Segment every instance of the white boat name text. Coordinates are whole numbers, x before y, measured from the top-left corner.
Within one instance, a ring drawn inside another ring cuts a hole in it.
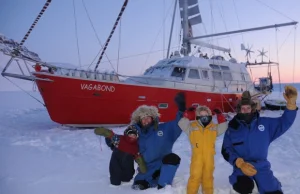
[[[96,84],[81,84],[81,90],[93,90],[100,91],[109,92],[113,92],[115,91],[115,87],[113,86],[106,85]]]

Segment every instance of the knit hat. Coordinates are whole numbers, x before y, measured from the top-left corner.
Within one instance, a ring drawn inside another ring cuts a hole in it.
[[[241,100],[239,102],[237,106],[237,112],[240,112],[241,110],[241,106],[244,105],[250,105],[252,109],[252,111],[253,113],[256,109],[256,104],[251,98],[250,92],[248,91],[244,91],[242,94]]]
[[[124,131],[124,135],[134,134],[134,135],[138,136],[137,129],[132,125],[131,125]]]

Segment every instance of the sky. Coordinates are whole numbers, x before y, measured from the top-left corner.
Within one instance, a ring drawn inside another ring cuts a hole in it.
[[[61,1],[53,0],[24,45],[31,50],[37,52],[43,61],[70,63],[87,69],[98,53],[101,47],[95,35],[94,28],[102,44],[106,41],[123,3],[123,0],[67,0]],[[109,45],[106,53],[108,57],[104,57],[99,67],[100,70],[114,70],[124,75],[137,75],[143,73],[145,69],[154,64],[159,60],[165,58],[169,37],[174,0],[130,0],[121,20],[121,24],[117,28]],[[242,0],[199,0],[199,6],[202,17],[203,23],[195,26],[193,30],[194,36],[276,24],[294,21],[300,21],[300,1],[296,0],[254,0],[250,1]],[[257,50],[264,49],[268,51],[266,60],[279,61],[281,82],[300,82],[300,59],[299,55],[294,58],[294,49],[297,54],[300,50],[300,31],[293,26],[275,29],[219,37],[213,40],[208,39],[211,43],[231,49],[232,56],[240,61],[245,61],[245,52],[240,50],[241,43],[252,46],[254,52],[250,59],[259,61]],[[0,32],[7,37],[20,41],[25,34],[43,6],[45,1],[35,0],[28,1],[18,0],[0,0]],[[176,15],[171,45],[172,51],[179,48],[180,27],[178,9]],[[253,79],[267,75],[267,68],[252,69]],[[273,66],[272,71],[274,81],[278,83],[278,70]],[[6,59],[0,56],[0,68],[4,67]],[[93,25],[90,24],[84,5],[85,5]],[[80,58],[77,49],[77,39],[78,38]],[[202,49],[202,51],[212,54],[210,50]],[[77,26],[77,38],[75,27],[75,20]],[[75,8],[76,18],[74,14],[74,4]]]

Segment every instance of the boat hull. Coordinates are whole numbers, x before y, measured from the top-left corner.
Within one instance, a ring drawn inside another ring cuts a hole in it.
[[[163,107],[159,108],[161,115],[160,121],[163,122],[169,121],[174,119],[177,111],[177,107],[173,100],[175,95],[180,91],[186,92],[187,105],[188,107],[194,104],[205,105],[213,109],[217,107],[221,108],[225,112],[233,112],[235,107],[235,102],[240,94],[227,94],[203,92],[171,88],[166,88],[155,86],[136,85],[119,82],[109,82],[98,80],[93,80],[55,75],[44,73],[34,73],[35,77],[45,79],[43,80],[36,79],[37,85],[46,106],[48,112],[52,120],[58,123],[66,125],[83,126],[116,125],[121,125],[130,123],[130,118],[133,111],[140,105],[153,105],[159,107],[159,105],[167,105],[167,108]],[[49,82],[44,80],[49,78]]]

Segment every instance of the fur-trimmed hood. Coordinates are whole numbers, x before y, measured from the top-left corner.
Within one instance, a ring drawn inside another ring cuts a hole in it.
[[[206,106],[199,106],[198,108],[197,106],[195,113],[196,111],[196,116],[199,116],[201,111],[206,111],[211,117],[212,115],[212,113],[210,109]]]
[[[158,120],[159,116],[160,118],[160,113],[158,111],[157,107],[153,106],[141,105],[132,113],[131,118],[131,124],[135,124],[137,123],[143,118],[147,116],[149,116],[153,118],[154,120]]]

